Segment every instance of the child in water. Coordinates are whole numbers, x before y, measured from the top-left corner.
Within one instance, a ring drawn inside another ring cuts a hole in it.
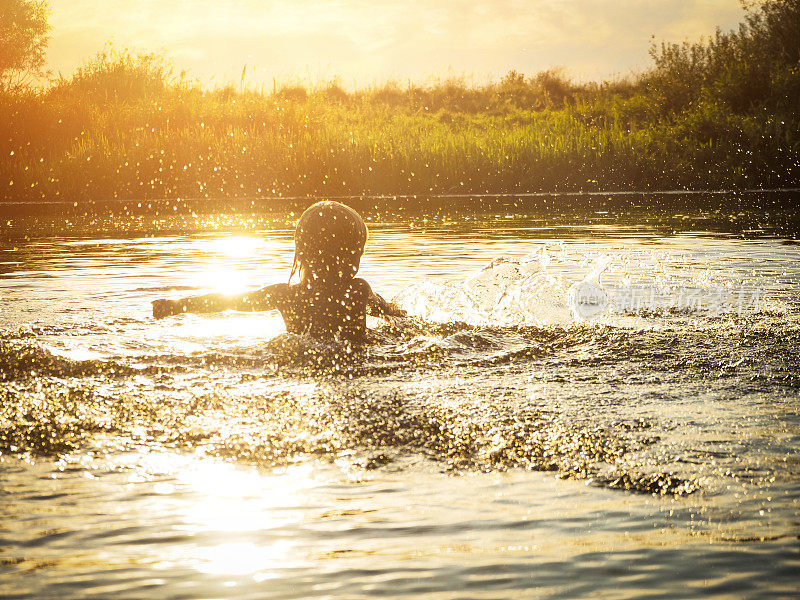
[[[350,343],[362,343],[366,341],[366,315],[383,316],[404,316],[406,313],[374,293],[365,279],[355,278],[367,238],[367,228],[358,213],[345,205],[331,201],[315,203],[301,215],[295,231],[295,258],[290,279],[299,268],[300,283],[296,284],[282,283],[271,285],[255,291],[233,296],[214,294],[189,297],[179,300],[157,300],[153,302],[153,317],[159,318],[182,313],[208,313],[231,309],[249,311],[277,309],[281,312],[287,331],[296,334],[306,334],[316,338],[337,338]]]

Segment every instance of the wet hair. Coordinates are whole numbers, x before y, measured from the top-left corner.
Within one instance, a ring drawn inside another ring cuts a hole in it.
[[[367,229],[362,219],[355,210],[343,204],[332,201],[323,201],[310,206],[301,216],[297,224],[295,234],[295,256],[292,275],[299,269],[305,270],[314,277],[324,280],[351,279],[357,272],[367,239]]]

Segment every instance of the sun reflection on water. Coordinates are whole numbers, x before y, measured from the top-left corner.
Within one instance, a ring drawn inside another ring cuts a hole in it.
[[[193,240],[191,252],[195,258],[195,270],[192,276],[192,283],[199,287],[223,293],[237,293],[248,287],[268,284],[288,278],[288,271],[292,258],[292,247],[291,240],[271,236],[262,237],[230,235],[225,236]]]
[[[253,467],[244,467],[210,459],[165,453],[152,453],[143,457],[140,463],[142,469],[155,477],[171,475],[171,483],[157,482],[152,490],[170,498],[181,524],[174,528],[196,539],[195,544],[175,546],[175,551],[162,557],[161,565],[166,569],[178,564],[187,564],[200,573],[213,575],[252,576],[256,582],[274,577],[278,570],[300,561],[301,557],[293,557],[297,543],[284,532],[306,517],[302,509],[304,493],[319,484],[313,464],[291,466],[277,472],[265,473]],[[163,509],[165,497],[159,502]]]
[[[169,331],[169,335],[179,339],[173,343],[175,351],[179,352],[187,350],[187,344],[192,347],[192,342],[203,342],[210,340],[220,343],[229,342],[233,344],[246,346],[262,341],[267,341],[286,330],[283,321],[278,311],[266,311],[268,312],[244,313],[227,312],[219,315],[208,316],[186,315],[179,317],[179,322],[173,324]],[[204,347],[200,345],[194,349],[200,350]]]
[[[210,254],[220,255],[225,255],[231,257],[245,258],[253,255],[258,251],[269,247],[270,245],[266,239],[258,237],[248,236],[232,236],[212,239],[206,242],[207,250]]]
[[[283,539],[268,545],[264,545],[246,542],[238,542],[224,543],[216,546],[199,549],[194,553],[193,566],[198,572],[211,575],[236,575],[240,576],[251,574],[255,581],[262,581],[279,576],[279,570],[275,568],[279,562],[281,567],[285,567],[285,561],[290,558],[295,545],[291,540]]]
[[[185,279],[187,285],[197,290],[196,294],[217,293],[234,295],[287,279],[291,255],[287,240],[246,236],[228,236],[194,240],[192,252],[195,256],[195,266]],[[229,341],[240,345],[270,339],[284,330],[282,319],[276,311],[249,313],[226,311],[220,314],[204,315],[184,315],[170,323],[169,334],[179,339],[175,345],[180,346],[188,341],[203,342],[212,339],[218,341]]]
[[[203,288],[215,293],[232,294],[244,292],[248,285],[253,285],[252,274],[241,270],[235,270],[235,266],[228,264],[217,264],[210,262],[203,270],[195,274],[192,279],[192,283],[195,287]]]

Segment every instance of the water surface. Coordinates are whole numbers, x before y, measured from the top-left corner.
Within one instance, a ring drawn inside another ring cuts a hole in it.
[[[0,594],[10,598],[304,598],[308,597],[561,598],[793,597],[797,591],[800,479],[798,399],[800,250],[789,219],[771,228],[750,213],[627,215],[606,211],[550,217],[507,210],[472,214],[371,215],[370,237],[361,272],[376,291],[403,304],[412,318],[370,322],[372,342],[364,352],[343,357],[343,348],[285,336],[278,313],[226,313],[152,320],[149,301],[215,291],[240,291],[287,279],[292,262],[292,213],[184,211],[155,215],[146,212],[14,213],[3,232],[0,260],[0,515]],[[580,290],[603,290],[607,304],[589,318]]]

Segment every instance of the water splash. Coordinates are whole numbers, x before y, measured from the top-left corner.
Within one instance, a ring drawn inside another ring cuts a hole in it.
[[[595,322],[608,325],[631,327],[652,326],[655,318],[668,318],[684,314],[708,323],[719,317],[737,318],[764,312],[767,308],[783,304],[773,298],[766,298],[762,282],[733,272],[717,269],[712,272],[708,263],[687,264],[686,259],[653,250],[636,252],[618,251],[612,248],[578,249],[561,242],[541,245],[528,254],[518,258],[503,256],[494,259],[485,267],[461,281],[434,282],[426,280],[409,286],[393,299],[410,314],[427,322],[444,323],[458,322],[481,327],[536,326],[564,326],[575,323]]]
[[[550,273],[547,268],[551,260],[547,247],[543,245],[522,258],[500,257],[493,260],[485,267],[459,283],[426,281],[409,286],[393,299],[410,314],[424,320],[442,323],[461,322],[475,326],[518,326],[568,323],[573,319],[568,299],[568,288],[563,279]]]

